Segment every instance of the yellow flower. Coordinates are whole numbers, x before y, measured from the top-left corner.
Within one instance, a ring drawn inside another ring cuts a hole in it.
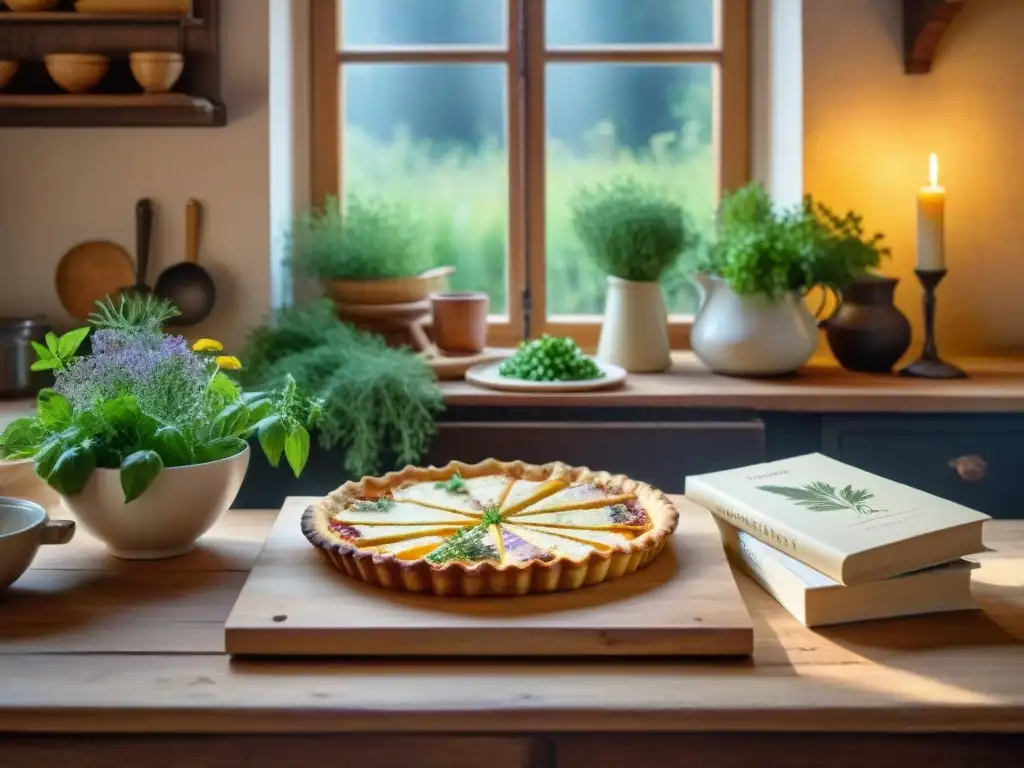
[[[223,350],[223,345],[219,342],[215,340],[207,338],[202,338],[195,342],[192,348],[194,351],[201,352],[219,352]]]
[[[226,370],[241,370],[242,365],[238,358],[234,356],[218,356],[216,359],[216,363],[219,368]]]

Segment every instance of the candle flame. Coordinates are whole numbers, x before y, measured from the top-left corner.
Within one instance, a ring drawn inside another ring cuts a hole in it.
[[[930,187],[938,187],[938,158],[936,153],[931,153],[929,160],[929,171]]]

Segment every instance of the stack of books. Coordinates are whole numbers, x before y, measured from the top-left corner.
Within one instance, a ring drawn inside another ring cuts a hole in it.
[[[766,463],[686,477],[686,498],[714,513],[728,555],[805,626],[820,626],[881,618],[978,608],[971,594],[971,573],[977,564],[963,558],[986,551],[981,532],[988,515],[816,453]]]

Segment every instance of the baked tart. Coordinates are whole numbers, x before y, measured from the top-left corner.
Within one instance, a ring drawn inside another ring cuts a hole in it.
[[[652,486],[623,476],[555,463],[539,465],[489,460],[471,466],[457,461],[442,467],[415,467],[347,483],[303,512],[302,533],[340,570],[355,579],[386,588],[447,596],[512,595],[569,590],[622,577],[648,565],[658,556],[678,524],[678,512],[666,495]]]

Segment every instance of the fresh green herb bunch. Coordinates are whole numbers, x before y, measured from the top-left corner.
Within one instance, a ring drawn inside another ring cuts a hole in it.
[[[51,332],[35,349],[39,358],[32,368],[54,370],[55,386],[39,392],[37,414],[11,422],[0,436],[0,457],[8,459],[33,458],[37,475],[65,497],[80,494],[94,469],[118,469],[126,503],[139,497],[164,468],[187,466],[228,458],[246,450],[248,437],[256,435],[270,463],[277,466],[283,453],[296,476],[302,472],[309,454],[309,431],[318,418],[319,404],[301,395],[293,378],[272,390],[244,393],[227,372],[241,368],[239,358],[220,354],[224,347],[213,339],[202,339],[190,347],[183,337],[164,334],[160,324],[179,313],[168,303],[152,297],[122,296],[117,304],[108,298],[89,319],[93,327],[78,328],[59,337]],[[91,331],[92,354],[80,357],[76,352]]]
[[[776,206],[764,187],[754,182],[726,196],[719,207],[718,238],[707,249],[696,269],[720,277],[737,293],[743,295],[760,294],[774,299],[790,292],[802,293],[816,286],[828,287],[838,290],[878,265],[882,256],[889,256],[889,250],[882,245],[883,235],[879,234],[865,240],[861,217],[852,211],[841,217],[808,195],[800,204],[788,208]]]
[[[373,474],[385,464],[395,461],[400,465],[414,463],[428,450],[436,430],[435,416],[444,409],[443,397],[435,375],[427,363],[409,350],[388,347],[382,338],[340,322],[329,299],[320,299],[280,310],[251,331],[242,352],[247,365],[242,372],[243,383],[258,388],[278,386],[290,376],[325,404],[318,422],[319,442],[327,450],[339,444],[344,451],[344,467],[354,478]]]
[[[878,266],[883,258],[889,258],[892,252],[884,243],[885,235],[877,232],[866,238],[862,215],[850,210],[841,216],[828,206],[807,195],[804,199],[804,212],[813,215],[816,246],[813,250],[814,260],[811,270],[814,276],[815,284],[840,290],[855,278],[862,276]]]
[[[591,260],[608,275],[631,281],[655,282],[680,259],[683,253],[696,245],[698,238],[682,206],[655,186],[641,184],[629,176],[611,183],[581,190],[570,201],[572,227]]]
[[[489,528],[494,524],[493,514],[476,526],[460,529],[444,543],[427,555],[426,560],[431,563],[437,565],[454,561],[481,561],[489,559],[501,559],[492,539]]]
[[[542,337],[520,343],[515,354],[498,365],[500,376],[540,382],[573,381],[601,378],[604,374],[593,360],[585,355],[570,337],[556,337],[545,334]]]
[[[404,206],[381,198],[361,197],[351,193],[343,210],[337,197],[329,197],[322,209],[306,214],[295,222],[286,239],[289,258],[301,274],[318,279],[366,281],[414,276],[430,268],[432,264],[420,224]]]

